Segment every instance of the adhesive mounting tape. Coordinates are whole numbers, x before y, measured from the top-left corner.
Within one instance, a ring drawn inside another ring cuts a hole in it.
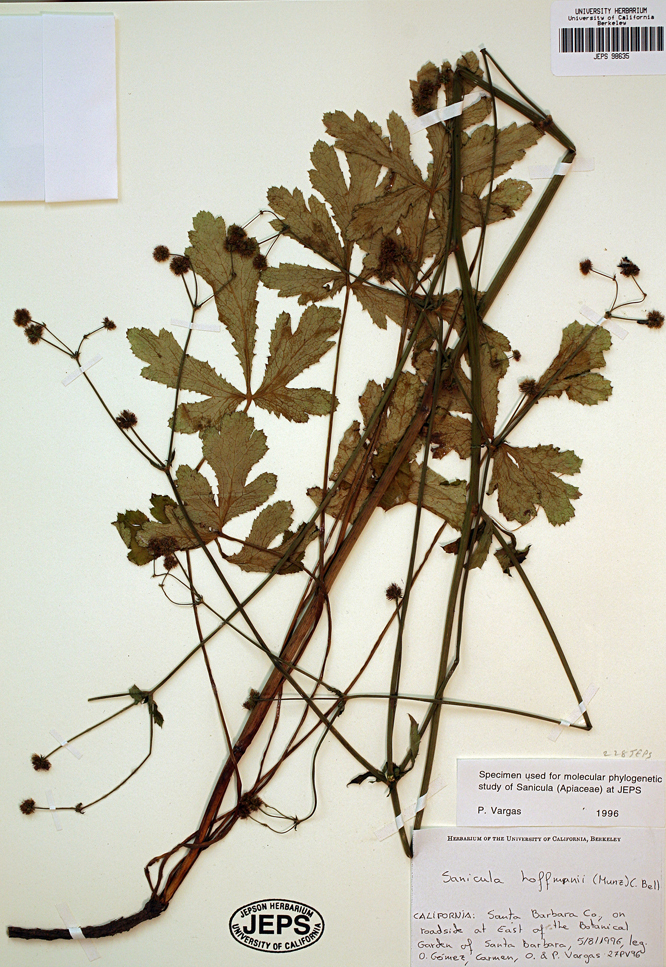
[[[561,720],[560,724],[555,726],[548,735],[549,740],[554,741],[558,739],[564,728],[568,728],[573,724],[587,711],[589,704],[600,688],[592,683],[582,695],[582,700],[571,714],[568,720]]]
[[[94,357],[83,366],[78,368],[75,372],[68,374],[62,381],[62,385],[66,386],[68,385],[89,369],[103,358],[101,354],[98,354]]]
[[[56,908],[72,939],[78,941],[81,945],[89,961],[100,959],[100,955],[94,945],[92,941],[86,938],[71,911],[69,907],[66,903],[56,904]]]
[[[55,729],[51,729],[50,733],[53,737],[62,747],[67,749],[75,758],[79,759],[82,757],[82,753],[65,739]]]
[[[171,325],[189,329],[204,331],[221,332],[221,325],[218,323],[209,323],[197,321],[185,321],[172,318],[171,321]]]
[[[395,817],[394,821],[375,831],[375,835],[379,840],[383,840],[394,834],[405,825],[405,821],[413,818],[416,814],[422,810],[425,805],[426,800],[430,798],[444,788],[445,784],[441,777],[437,777],[431,783],[425,795],[420,796],[414,805],[403,810],[399,816]]]

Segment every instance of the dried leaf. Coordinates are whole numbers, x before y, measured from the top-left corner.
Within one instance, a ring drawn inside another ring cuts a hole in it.
[[[408,185],[385,193],[376,200],[360,206],[356,210],[347,232],[347,237],[352,240],[364,239],[370,237],[379,232],[388,235],[395,230],[401,220],[409,211],[411,207],[421,199],[427,197],[424,188]]]
[[[561,451],[551,445],[515,448],[504,444],[495,453],[492,477],[488,493],[498,492],[499,509],[506,519],[526,523],[536,515],[539,506],[543,507],[551,525],[565,524],[575,513],[571,500],[579,498],[580,493],[576,487],[561,480],[558,474],[574,474],[578,472],[583,461],[571,451]]]
[[[344,251],[325,205],[315,196],[310,196],[308,209],[301,191],[296,188],[292,194],[284,187],[273,187],[267,192],[268,203],[283,221],[277,225],[278,229],[284,228],[285,233],[320,255],[328,261],[340,267],[344,265]]]
[[[335,269],[325,269],[288,263],[282,263],[277,267],[269,267],[262,272],[262,283],[271,289],[278,289],[280,297],[289,297],[298,296],[298,302],[302,305],[319,302],[330,298],[336,294],[344,287],[346,279],[345,275]]]
[[[375,285],[364,284],[359,280],[352,285],[352,291],[362,306],[370,315],[374,323],[381,329],[387,329],[387,316],[400,325],[403,321],[406,307],[405,298],[397,292],[388,290]]]
[[[193,221],[193,230],[189,232],[191,247],[185,251],[197,273],[213,288],[220,321],[225,325],[232,337],[234,348],[239,358],[248,388],[250,383],[256,331],[257,290],[260,274],[251,257],[244,257],[225,249],[226,231],[225,219],[213,217],[209,212],[200,212]]]
[[[347,785],[354,784],[361,784],[369,778],[372,779],[374,775],[372,772],[366,772],[355,777],[347,783]]]
[[[455,451],[463,459],[468,459],[471,453],[471,421],[437,407],[431,442],[433,447],[432,454],[434,458],[441,458],[451,451]]]
[[[334,517],[340,517],[344,512],[346,503],[353,485],[356,498],[354,513],[351,518],[352,522],[371,491],[372,475],[370,465],[366,467],[361,485],[354,479],[359,471],[365,455],[365,451],[362,447],[333,497],[327,506],[326,513]],[[334,481],[338,479],[345,465],[360,442],[360,424],[355,420],[346,430],[340,442],[332,470],[329,478]],[[324,495],[321,487],[312,487],[307,490],[307,494],[317,506],[322,502]]]
[[[499,391],[498,384],[508,370],[509,362],[506,353],[510,351],[510,343],[502,336],[502,344],[507,348],[500,348],[496,340],[494,345],[487,341],[481,343],[479,350],[479,356],[481,387],[481,417],[484,428],[489,438],[492,438],[498,411]],[[501,336],[500,334],[493,331],[495,336]]]
[[[309,416],[330,413],[332,400],[330,392],[317,388],[298,389],[288,388],[288,384],[302,372],[317,362],[334,344],[330,338],[336,334],[339,328],[340,310],[331,308],[310,306],[303,312],[297,330],[292,333],[290,316],[287,312],[280,315],[271,334],[270,353],[261,386],[253,395],[254,402],[261,407],[295,422],[306,422]]]
[[[515,566],[513,561],[507,552],[504,548],[500,548],[494,554],[504,573],[511,576],[511,569]],[[522,564],[526,558],[530,549],[531,545],[529,545],[523,549],[513,548],[514,556],[518,563]]]
[[[408,182],[420,186],[424,183],[421,174],[411,158],[408,148],[409,134],[403,121],[394,113],[389,119],[389,129],[396,140],[395,144],[391,144],[388,139],[382,136],[378,125],[369,121],[363,113],[356,111],[353,121],[342,111],[324,114],[324,124],[329,135],[336,138],[335,147],[348,153],[360,155],[398,174]]]
[[[130,549],[127,556],[130,561],[138,566],[142,566],[150,562],[154,558],[148,550],[137,542],[136,537],[141,527],[150,520],[142,511],[127,511],[123,514],[118,513],[117,520],[111,524],[116,528],[125,545]]]
[[[290,502],[282,500],[270,505],[263,509],[254,521],[246,543],[238,553],[230,557],[229,561],[237,565],[244,571],[268,573],[272,571],[295,536],[289,529],[292,523],[293,506]],[[307,544],[317,535],[317,528],[311,528],[288,560],[278,569],[280,574],[295,573],[301,570],[301,566]],[[279,535],[283,538],[279,546],[268,550]]]
[[[542,395],[559,397],[564,392],[571,399],[586,405],[594,405],[609,398],[612,392],[612,383],[600,375],[589,371],[605,366],[604,352],[609,350],[611,345],[611,335],[606,329],[574,322],[564,329],[560,349],[556,357],[537,383],[537,392],[551,383]]]
[[[375,197],[380,165],[359,155],[349,155],[347,159],[349,170],[349,189],[341,170],[336,149],[322,141],[317,141],[311,155],[314,167],[309,173],[312,186],[321,193],[331,207],[336,221],[344,238],[356,207],[368,203]]]
[[[266,437],[263,431],[255,429],[254,421],[244,413],[234,413],[224,418],[219,427],[204,430],[202,434],[202,447],[204,456],[216,475],[218,483],[218,519],[221,526],[232,518],[261,506],[275,491],[277,479],[273,473],[262,473],[248,484],[246,479],[253,467],[267,452]]]
[[[492,102],[490,97],[482,96],[481,98],[462,111],[461,120],[461,126],[463,130],[481,122],[490,114],[492,107]]]
[[[418,754],[420,743],[420,737],[418,724],[411,714],[407,713],[410,720],[410,731],[409,740],[410,752],[413,763],[414,762]]]
[[[529,183],[513,179],[505,179],[491,192],[489,209],[487,194],[480,198],[475,194],[461,194],[461,217],[463,234],[473,228],[492,223],[508,218],[514,217],[515,213],[522,205],[532,192],[532,187]]]
[[[470,558],[469,569],[481,568],[486,560],[492,543],[493,537],[492,527],[487,526],[485,522],[482,522],[477,533],[477,542],[473,550]]]
[[[449,481],[428,467],[426,473],[426,478],[423,496],[423,507],[445,520],[456,529],[461,529],[466,503],[466,483],[462,480]],[[408,498],[412,503],[417,503],[420,483],[421,466],[414,461],[411,465],[412,483]]]
[[[461,169],[465,194],[480,196],[482,191],[490,181],[493,156],[494,128],[490,125],[481,125],[468,137],[464,135],[461,156]],[[518,126],[515,122],[498,131],[494,174],[496,178],[507,172],[514,163],[524,157],[526,150],[537,142],[543,134],[531,123]]]
[[[197,403],[183,403],[178,408],[176,429],[180,432],[195,432],[207,426],[216,425],[223,416],[234,411],[245,400],[245,395],[220,376],[207,362],[193,358],[188,353],[184,361],[180,384],[181,389],[199,393],[209,398]],[[126,333],[135,356],[150,364],[140,372],[143,377],[174,388],[178,385],[178,375],[183,353],[182,349],[172,334],[163,328],[158,335],[146,328],[132,328]]]

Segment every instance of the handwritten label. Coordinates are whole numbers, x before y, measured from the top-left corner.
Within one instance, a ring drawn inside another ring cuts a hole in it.
[[[659,827],[664,826],[664,762],[636,760],[619,762],[602,759],[458,759],[457,824],[486,826],[537,825],[642,826]]]
[[[539,964],[643,963],[644,967],[664,967],[663,942],[664,830],[620,828],[607,835],[594,828],[520,827],[507,830],[473,827],[442,827],[415,831],[412,888],[411,966],[430,964],[514,964],[524,967]]]

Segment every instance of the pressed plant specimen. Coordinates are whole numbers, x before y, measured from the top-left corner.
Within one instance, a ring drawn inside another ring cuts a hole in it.
[[[227,750],[198,828],[145,866],[151,896],[138,912],[83,931],[90,939],[119,933],[162,914],[200,856],[247,818],[287,831],[309,816],[290,816],[270,803],[270,783],[287,759],[314,742],[311,772],[314,791],[316,754],[327,735],[342,744],[361,770],[349,783],[373,782],[389,797],[395,818],[402,816],[401,780],[415,769],[421,772],[416,828],[422,823],[434,766],[442,714],[450,705],[484,709],[559,723],[557,714],[449,698],[446,692],[464,653],[471,572],[496,560],[507,576],[522,583],[539,614],[577,702],[583,698],[562,646],[525,570],[529,546],[519,546],[515,532],[542,511],[553,526],[571,520],[579,490],[564,478],[579,473],[582,459],[549,443],[518,446],[511,435],[543,400],[564,396],[588,407],[609,399],[612,384],[599,373],[612,340],[604,324],[567,324],[556,356],[539,377],[521,381],[518,401],[505,420],[498,422],[500,383],[519,354],[485,319],[562,182],[565,168],[556,170],[486,288],[479,287],[487,229],[514,216],[531,194],[531,184],[505,175],[544,136],[564,148],[563,165],[572,163],[576,148],[553,120],[504,76],[514,93],[496,87],[491,70],[502,71],[484,49],[482,66],[472,52],[453,66],[426,64],[411,83],[414,117],[409,126],[394,112],[388,119],[387,133],[361,113],[324,115],[329,142],[319,141],[312,150],[310,180],[316,194],[306,200],[300,189],[271,188],[259,224],[270,223],[272,234],[259,242],[247,229],[202,211],[196,216],[183,254],[158,244],[152,256],[182,282],[191,314],[183,345],[170,331],[133,328],[127,333],[133,353],[146,364],[141,375],[172,390],[165,443],[145,439],[136,413],[112,408],[95,386],[82,351],[88,332],[74,350],[23,308],[13,318],[32,344],[45,343],[74,360],[102,406],[136,453],[154,468],[160,491],[141,509],[119,512],[115,525],[133,563],[158,575],[166,594],[178,587],[192,611],[194,634],[176,667],[156,675],[156,684],[98,698],[124,703],[102,722],[143,704],[148,718],[150,756],[157,728],[165,724],[158,704],[160,689],[196,656],[205,663]],[[413,508],[412,535],[405,572],[386,588],[388,618],[377,640],[362,644],[354,673],[343,680],[329,673],[336,642],[331,592],[339,575],[354,565],[354,551],[373,518],[400,506]],[[256,467],[269,453],[269,438],[254,422],[258,410],[298,425],[320,418],[325,439],[322,465],[307,491],[313,510],[297,525],[290,500],[276,499],[277,475]],[[428,562],[446,552],[451,563],[443,627],[431,630],[440,642],[427,696],[404,691],[405,654],[413,589]],[[344,338],[350,327],[374,325],[394,339],[395,361],[381,382],[369,379],[358,400],[357,417],[339,438],[335,417],[344,377]],[[251,644],[267,662],[263,682],[250,682],[241,727],[230,727],[223,686],[216,681],[208,651],[222,638]],[[261,632],[255,608],[269,582],[300,581],[300,596],[289,626],[270,638]],[[348,706],[364,701],[385,702],[385,733],[381,761],[375,761],[343,724]],[[201,309],[213,300],[237,357],[214,365],[193,355]],[[304,306],[297,321],[282,311],[272,327],[263,373],[257,365],[258,295],[265,288]],[[645,298],[634,263],[624,255],[607,317]],[[392,650],[390,678],[382,690],[369,690],[362,682],[380,648]],[[335,357],[331,387],[291,385],[329,352]],[[27,939],[69,939],[69,930],[9,927],[10,936]],[[200,437],[200,458],[194,467],[177,459],[183,434]],[[412,158],[410,128],[429,143],[430,159],[425,174]],[[305,263],[275,262],[285,238],[303,248]],[[434,468],[448,454],[456,454],[466,475],[450,479]],[[81,814],[127,783],[145,763],[97,798],[67,807]],[[250,592],[236,590],[238,569],[258,576]],[[657,329],[664,322],[661,313],[653,309],[637,322]],[[497,113],[504,105],[522,118],[501,128]],[[421,539],[427,514],[439,523],[424,549]],[[54,752],[32,756],[35,770],[49,769]],[[412,853],[408,831],[401,822],[398,830],[405,855]],[[19,808],[28,816],[46,807],[27,798]],[[289,701],[299,709],[286,728],[282,709]],[[633,287],[629,301],[620,295],[620,283]],[[583,275],[597,271],[587,259],[580,266]],[[592,728],[586,709],[577,729]],[[106,317],[97,329],[116,328]],[[252,769],[243,759],[253,749]]]

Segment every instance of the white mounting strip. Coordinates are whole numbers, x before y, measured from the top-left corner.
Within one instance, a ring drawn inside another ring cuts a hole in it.
[[[171,318],[171,325],[189,329],[217,332],[221,332],[221,325],[218,323],[212,323],[185,321]]]
[[[50,733],[53,737],[60,745],[68,750],[75,758],[79,759],[82,757],[82,753],[76,748],[68,743],[68,741],[61,736],[55,729],[51,729]]]
[[[46,790],[45,793],[49,809],[51,810],[54,824],[57,831],[62,831],[62,825],[58,816],[56,809],[55,801],[51,790]]]
[[[591,322],[596,325],[602,325],[605,321],[605,316],[599,314],[588,306],[583,303],[580,308],[581,313]]]
[[[480,100],[483,99],[483,95],[479,96],[471,95],[466,95],[462,100],[430,112],[419,117],[410,119],[406,124],[411,134],[424,129],[436,123],[445,121],[455,117],[461,115],[464,107],[468,107]]]
[[[69,907],[66,903],[56,904],[56,908],[60,916],[69,932],[72,939],[78,941],[86,954],[89,961],[100,959],[101,955],[99,954],[92,941],[86,938],[73,915]]]
[[[582,304],[580,308],[581,313],[595,325],[599,325],[606,324],[607,328],[620,339],[624,339],[628,335],[627,331],[613,320],[600,315],[594,310],[586,305]]]
[[[103,358],[101,354],[98,354],[94,357],[82,367],[78,368],[75,372],[68,374],[62,381],[62,385],[67,386]]]
[[[548,735],[549,740],[554,741],[558,739],[564,728],[571,726],[587,711],[589,704],[600,688],[592,683],[583,694],[581,702],[571,714],[568,720],[561,720],[560,724],[555,726]]]
[[[375,831],[375,836],[381,841],[391,836],[404,826],[406,820],[412,819],[425,805],[425,801],[433,796],[447,785],[440,776],[432,781],[426,794],[420,797],[414,805],[406,808],[403,811],[394,821]]]
[[[572,170],[575,172],[588,171],[594,170],[595,166],[594,159],[588,159],[576,157],[573,162],[569,163],[561,161],[554,165],[530,165],[528,170],[530,179],[549,179],[557,175],[565,175]]]
[[[627,330],[626,330],[615,322],[616,321],[612,319],[608,319],[606,322],[606,327],[615,335],[620,339],[624,339],[628,334]]]

